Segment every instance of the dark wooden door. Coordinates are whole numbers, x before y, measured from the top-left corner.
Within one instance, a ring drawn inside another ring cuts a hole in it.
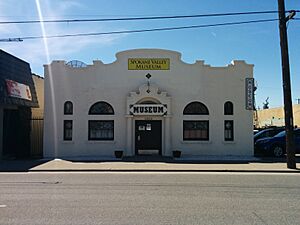
[[[159,120],[152,121],[142,120],[144,121],[138,120],[135,124],[135,146],[136,154],[157,154],[161,155],[162,145],[162,128],[161,121]]]

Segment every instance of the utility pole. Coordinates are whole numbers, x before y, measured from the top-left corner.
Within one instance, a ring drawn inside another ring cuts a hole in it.
[[[295,14],[295,11],[292,11],[286,18],[285,11],[285,7],[284,0],[278,0],[279,24],[281,53],[282,69],[283,88],[284,102],[285,122],[286,138],[286,142],[287,164],[287,168],[296,169],[295,148],[293,129],[294,129],[293,122],[293,117],[291,91],[290,76],[289,59],[288,48],[287,33],[286,22],[290,19],[292,19]]]

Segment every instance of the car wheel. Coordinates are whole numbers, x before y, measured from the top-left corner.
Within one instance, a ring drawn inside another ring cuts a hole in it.
[[[273,154],[274,156],[280,158],[278,157],[283,157],[284,153],[284,148],[281,146],[275,145],[277,146],[274,146],[273,150]]]

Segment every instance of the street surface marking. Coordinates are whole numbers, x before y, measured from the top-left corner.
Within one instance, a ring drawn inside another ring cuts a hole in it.
[[[4,208],[8,206],[6,205],[0,205],[0,208]]]

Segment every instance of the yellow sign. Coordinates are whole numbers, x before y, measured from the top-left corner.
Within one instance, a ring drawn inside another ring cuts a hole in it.
[[[169,70],[170,68],[170,59],[168,58],[129,58],[128,61],[128,70]]]

